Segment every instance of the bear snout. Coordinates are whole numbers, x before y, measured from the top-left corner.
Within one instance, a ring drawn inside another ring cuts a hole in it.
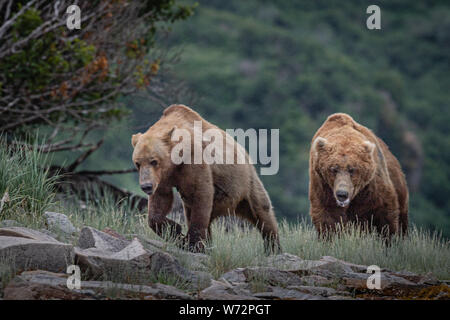
[[[344,190],[339,190],[336,192],[336,196],[338,200],[343,202],[348,199],[348,192]]]
[[[349,195],[348,191],[344,190],[337,190],[335,194],[336,199],[338,206],[343,207],[344,207],[348,206],[350,202]]]
[[[153,184],[151,183],[145,183],[140,186],[141,188],[146,194],[151,195],[153,191]]]

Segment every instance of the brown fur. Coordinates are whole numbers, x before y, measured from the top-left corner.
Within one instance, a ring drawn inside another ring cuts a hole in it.
[[[133,160],[139,169],[141,184],[149,180],[154,186],[154,193],[149,197],[148,214],[149,224],[152,229],[161,236],[169,229],[173,236],[181,237],[181,226],[165,216],[171,211],[173,199],[173,187],[177,188],[183,200],[188,232],[183,241],[189,243],[190,250],[203,250],[202,240],[207,239],[210,235],[210,225],[216,217],[235,214],[246,219],[259,228],[264,238],[267,250],[279,250],[277,224],[269,197],[253,166],[247,162],[243,164],[184,164],[176,165],[171,161],[170,154],[172,149],[177,142],[172,142],[171,137],[174,128],[182,128],[191,131],[192,154],[194,149],[193,132],[194,121],[202,121],[203,132],[211,128],[220,130],[224,139],[224,150],[227,141],[225,132],[202,118],[198,113],[183,105],[172,105],[165,110],[162,117],[143,134],[137,134],[132,136],[132,143],[134,147]],[[233,144],[248,156],[245,150],[231,138]],[[151,166],[151,160],[156,160],[159,164]],[[203,142],[202,150],[206,147]]]
[[[338,113],[330,116],[314,135],[310,155],[310,182],[309,186],[310,214],[313,222],[320,235],[325,231],[335,232],[336,224],[341,222],[345,224],[349,222],[368,223],[375,227],[380,232],[388,228],[387,232],[389,236],[398,232],[406,233],[408,225],[408,191],[405,178],[399,163],[385,143],[370,130],[354,121],[348,114]],[[337,192],[340,188],[348,190],[350,202],[345,208],[337,205]]]

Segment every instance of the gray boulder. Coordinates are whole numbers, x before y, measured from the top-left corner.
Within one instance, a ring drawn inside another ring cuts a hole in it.
[[[146,248],[152,252],[166,252],[174,256],[181,261],[183,261],[185,265],[188,265],[190,270],[205,271],[207,270],[207,265],[209,260],[209,256],[203,253],[195,253],[187,251],[161,241],[152,239],[148,239],[140,235],[132,234],[132,236],[137,237],[142,243]]]
[[[72,264],[74,257],[74,251],[72,245],[62,243],[44,234],[34,230],[23,228],[0,228],[0,259],[11,263],[16,270],[42,269],[56,272],[65,271],[67,265]]]
[[[329,262],[324,261],[308,260],[304,260],[297,256],[292,254],[286,253],[276,255],[267,257],[267,265],[274,268],[285,271],[298,272],[305,271],[305,273],[312,268],[316,268],[324,265]]]
[[[228,283],[222,281],[218,281],[212,280],[210,286],[204,289],[199,293],[198,298],[201,300],[259,300],[259,298],[253,296],[248,288],[248,286],[244,284],[232,285]]]
[[[314,295],[299,291],[280,287],[270,287],[268,292],[264,292],[254,293],[253,296],[264,299],[290,300],[328,300],[324,297],[319,295]]]
[[[112,252],[118,252],[122,250],[129,245],[130,241],[125,240],[114,237],[104,232],[95,229],[91,227],[83,227],[80,233],[78,241],[78,247],[82,249],[94,248],[105,251]]]
[[[14,237],[30,239],[38,241],[60,243],[60,242],[53,237],[48,234],[35,230],[27,228],[21,227],[8,227],[6,228],[0,228],[0,236]]]
[[[97,279],[106,275],[108,278],[115,277],[130,278],[137,282],[150,281],[161,276],[173,279],[186,286],[198,289],[208,286],[212,277],[207,273],[199,271],[191,271],[182,266],[177,259],[170,254],[165,252],[153,244],[145,247],[138,238],[134,238],[132,242],[121,239],[89,227],[86,227],[81,230],[80,237],[78,242],[79,246],[75,248],[76,262],[87,275],[91,279]]]
[[[81,281],[81,289],[69,289],[67,286],[67,274],[61,274],[38,270],[36,271],[24,272],[20,275],[15,277],[6,287],[4,291],[4,300],[23,300],[62,299],[66,300],[93,299],[102,299],[114,297],[114,298],[125,299],[179,299],[188,300],[193,298],[175,287],[161,284],[143,285],[136,285],[119,283],[115,283],[108,281]]]
[[[259,283],[269,285],[277,286],[302,285],[303,283],[302,278],[294,273],[286,271],[273,268],[265,267],[249,267],[247,268],[240,268],[232,270],[224,274],[221,279],[231,284],[235,284],[239,283],[248,282]]]
[[[49,229],[50,230],[57,233],[61,233],[65,235],[72,235],[80,231],[76,228],[74,226],[67,216],[63,214],[54,212],[45,212],[43,216],[45,218],[46,224]]]
[[[95,247],[84,249],[75,247],[76,264],[80,266],[81,270],[86,273],[89,278],[98,278],[104,275],[114,276],[115,275],[120,275],[124,277],[130,276],[132,275],[138,279],[144,277],[150,263],[150,253],[144,249],[141,243],[136,239],[135,239],[120,251],[110,251],[104,249],[104,242],[100,247],[102,248]],[[117,247],[112,248],[117,250]]]
[[[334,288],[315,286],[288,286],[287,289],[296,290],[305,293],[318,296],[322,296],[327,297],[332,296],[337,294],[337,290],[333,289]]]

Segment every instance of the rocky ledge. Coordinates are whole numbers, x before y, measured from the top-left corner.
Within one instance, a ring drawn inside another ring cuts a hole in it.
[[[76,245],[58,241],[46,230],[38,231],[18,226],[10,222],[0,229],[0,262],[4,265],[9,263],[16,275],[5,283],[0,298],[7,299],[194,299],[244,300],[253,299],[337,300],[356,299],[450,299],[450,287],[429,274],[424,275],[380,269],[379,288],[368,289],[368,267],[347,262],[326,255],[319,260],[304,260],[297,256],[287,253],[267,257],[264,266],[250,266],[232,270],[215,279],[207,272],[208,256],[204,254],[196,254],[169,247],[162,242],[137,236],[130,240],[110,229],[101,231],[87,226],[79,230],[73,227],[67,217],[59,214],[51,213],[46,216],[53,231],[60,226],[60,231],[75,240]],[[72,264],[77,265],[81,272],[81,288],[69,289],[67,267]],[[173,286],[160,283],[169,281]]]

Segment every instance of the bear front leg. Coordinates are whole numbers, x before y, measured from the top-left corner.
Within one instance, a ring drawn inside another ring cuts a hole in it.
[[[385,238],[387,244],[389,244],[391,239],[393,235],[399,233],[399,210],[393,204],[392,209],[388,208],[385,212],[384,210],[380,210],[374,214],[374,223],[376,227],[377,231],[381,236]]]
[[[343,227],[347,222],[347,220],[344,215],[336,210],[329,209],[321,207],[313,207],[312,205],[310,212],[311,220],[315,227],[318,234],[319,239],[327,240],[331,240],[333,236],[336,232],[339,227]]]
[[[176,180],[178,190],[182,196],[188,228],[187,234],[179,244],[181,248],[186,248],[194,252],[204,252],[204,243],[208,236],[208,228],[210,224],[214,197],[214,191],[212,173],[210,167],[204,163],[198,165],[185,165],[179,173],[179,179]]]
[[[204,252],[204,242],[208,237],[208,230],[210,222],[212,209],[212,199],[208,200],[208,199],[196,200],[196,204],[188,209],[191,211],[188,224],[188,230],[186,235],[183,240],[182,246],[188,246],[189,251],[196,252]]]
[[[183,191],[182,193],[186,195],[183,200],[184,201],[186,217],[188,228],[187,233],[180,245],[192,252],[204,252],[204,242],[208,237],[208,230],[210,225],[213,202],[214,191],[212,184],[206,183],[210,181],[207,174],[203,185],[197,183],[195,188],[190,188],[190,193]],[[199,173],[197,177],[201,177],[203,175]]]
[[[173,201],[173,193],[172,188],[168,187],[164,188],[159,186],[153,195],[149,196],[148,209],[148,223],[151,229],[159,236],[166,239],[171,239],[178,238],[182,237],[182,229],[181,225],[170,219],[166,218],[167,214],[171,212]]]

